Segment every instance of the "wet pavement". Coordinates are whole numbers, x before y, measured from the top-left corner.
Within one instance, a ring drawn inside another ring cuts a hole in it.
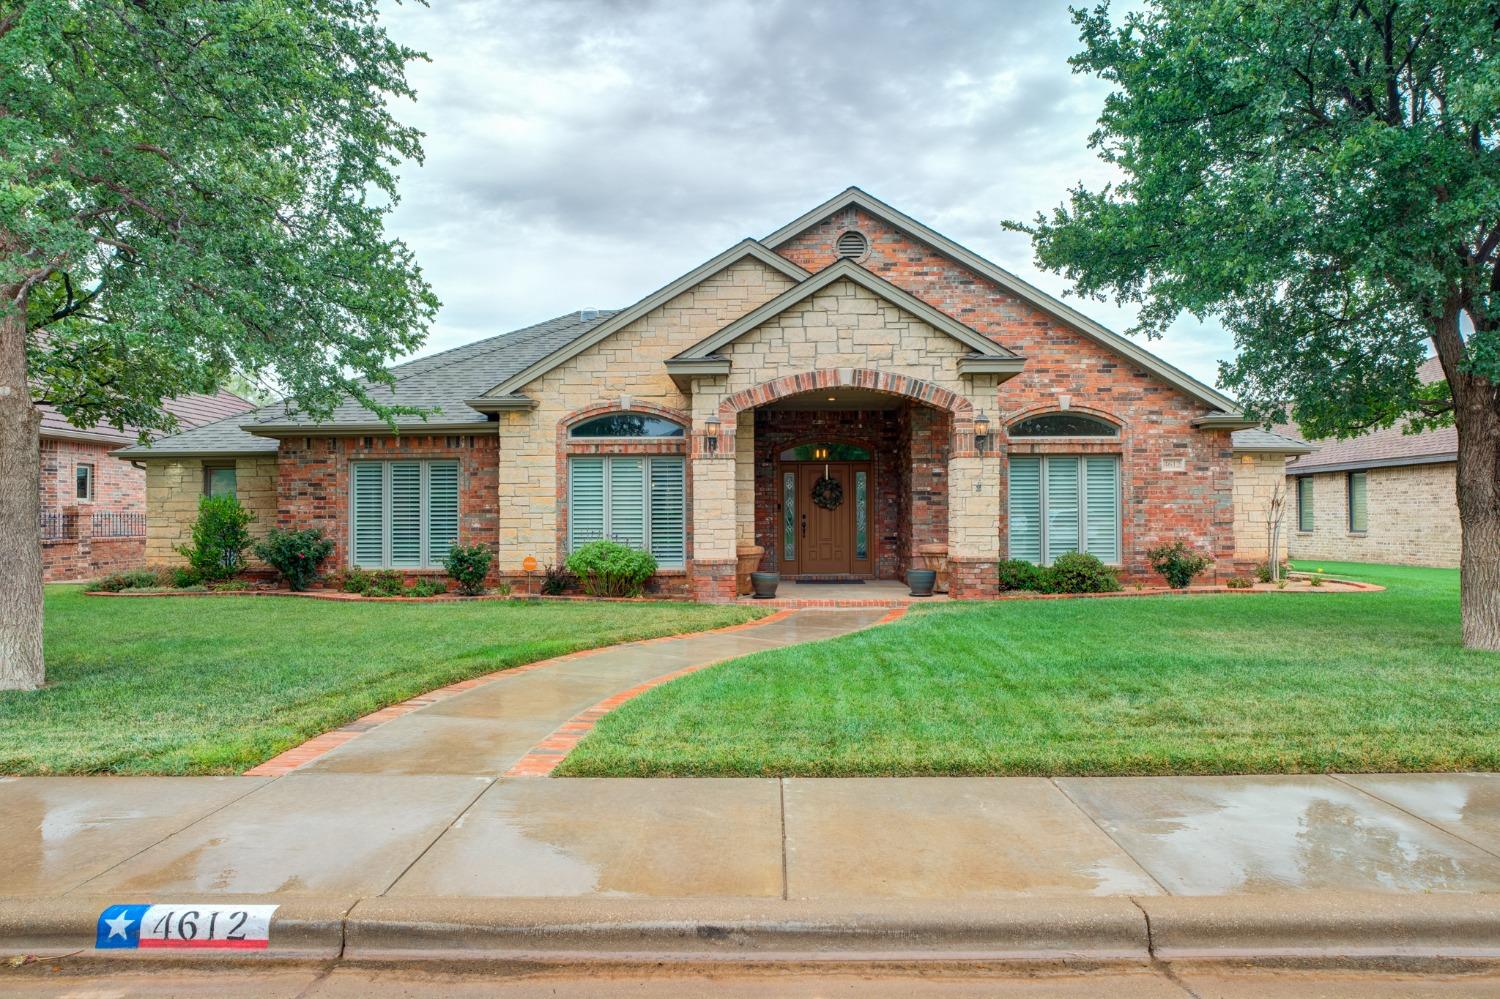
[[[649,779],[554,779],[350,774],[318,771],[277,778],[15,778],[0,780],[0,830],[9,846],[0,859],[0,896],[245,894],[381,896],[876,899],[1211,895],[1299,892],[1500,893],[1500,774],[1133,778]]]

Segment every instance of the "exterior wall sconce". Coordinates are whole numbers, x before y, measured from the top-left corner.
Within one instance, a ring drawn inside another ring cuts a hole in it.
[[[985,454],[989,448],[991,427],[989,419],[982,409],[975,419],[974,428],[976,450],[981,454]]]
[[[707,453],[711,455],[717,453],[719,441],[720,421],[715,417],[710,417],[704,421],[706,431],[705,444]]]

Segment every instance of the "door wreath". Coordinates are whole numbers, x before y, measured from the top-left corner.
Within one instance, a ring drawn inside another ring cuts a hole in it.
[[[817,480],[812,487],[811,496],[813,502],[820,508],[831,511],[837,509],[842,503],[844,499],[843,488],[840,482],[833,478],[826,475]]]

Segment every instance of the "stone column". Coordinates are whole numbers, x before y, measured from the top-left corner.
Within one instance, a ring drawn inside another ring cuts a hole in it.
[[[1000,539],[999,535],[1002,461],[999,455],[992,452],[981,456],[973,452],[953,456],[948,463],[949,497],[948,532],[950,595],[953,599],[983,599],[998,596],[998,565],[1000,558]]]
[[[690,445],[692,485],[691,550],[689,578],[691,592],[695,600],[718,603],[731,602],[735,599],[736,543],[736,486],[737,422],[712,423],[719,418],[718,409],[724,388],[704,386],[704,379],[695,384],[692,403],[693,423]]]

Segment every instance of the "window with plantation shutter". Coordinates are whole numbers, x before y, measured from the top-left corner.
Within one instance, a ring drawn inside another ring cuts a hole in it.
[[[1070,456],[1022,456],[1009,459],[1008,514],[1008,557],[1047,566],[1067,552],[1084,551],[1111,565],[1121,563],[1119,458],[1112,455]]]
[[[685,529],[686,515],[684,459],[676,456],[578,456],[569,460],[569,550],[602,538],[651,552],[663,569],[685,567]]]
[[[352,563],[357,566],[372,568],[439,568],[458,537],[458,466],[456,462],[407,460],[387,462],[357,462],[350,465],[352,478],[350,520]]]

